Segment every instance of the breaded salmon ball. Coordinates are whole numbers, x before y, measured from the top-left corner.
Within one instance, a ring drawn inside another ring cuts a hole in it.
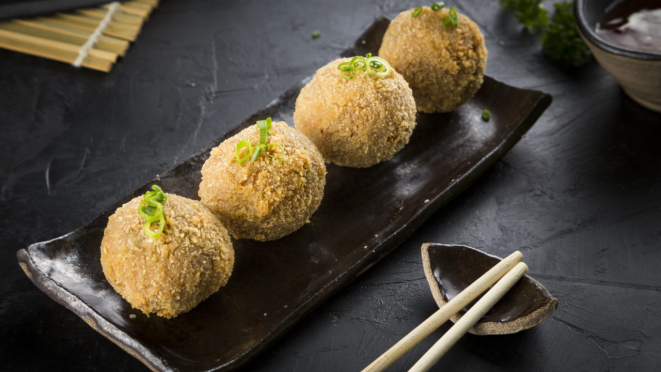
[[[404,76],[412,90],[418,110],[427,113],[452,111],[472,98],[482,84],[487,58],[487,52],[484,42],[484,38],[477,25],[466,16],[458,14],[456,28],[451,24],[443,25],[443,19],[451,12],[446,8],[436,11],[424,6],[422,12],[416,17],[412,16],[413,9],[401,13],[391,22],[383,38],[379,55],[390,62],[391,66]]]
[[[166,318],[173,318],[190,310],[227,283],[232,272],[234,261],[234,251],[228,233],[216,216],[200,202],[167,193],[167,199],[163,205],[164,229],[158,238],[151,238],[144,230],[145,222],[137,212],[144,197],[137,197],[120,207],[109,219],[101,245],[101,264],[106,278],[116,291],[135,308],[148,315],[153,313]]]
[[[416,108],[412,93],[407,83],[399,73],[392,70],[388,76],[382,77],[371,74],[364,70],[353,72],[353,77],[350,81],[343,77],[338,65],[351,61],[348,57],[334,61],[319,69],[313,78],[301,91],[296,101],[294,120],[296,128],[313,141],[328,162],[343,166],[365,168],[390,159],[407,144],[416,124]]]
[[[271,147],[268,151],[274,158],[268,157],[264,150],[254,161],[250,160],[240,163],[237,159],[237,144],[243,140],[249,141],[252,147],[260,144],[260,134],[257,125],[251,126],[225,141],[211,151],[210,157],[201,168],[202,180],[198,192],[201,199],[221,220],[234,238],[246,238],[262,241],[275,240],[294,232],[308,222],[321,203],[325,185],[326,168],[321,155],[313,143],[296,129],[290,127],[284,122],[274,123],[266,140],[266,145],[273,143],[280,145]],[[281,149],[286,154],[282,163]]]

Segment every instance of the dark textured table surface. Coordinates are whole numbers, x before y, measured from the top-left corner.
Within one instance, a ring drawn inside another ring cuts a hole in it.
[[[502,256],[520,248],[531,271],[561,302],[557,311],[538,327],[515,335],[485,337],[466,335],[437,365],[435,370],[476,371],[653,371],[661,369],[661,121],[661,116],[640,107],[627,98],[614,80],[595,62],[576,70],[555,65],[540,53],[536,36],[521,31],[513,15],[499,11],[498,3],[475,0],[458,3],[457,9],[479,23],[490,54],[486,73],[512,85],[549,91],[555,98],[552,105],[520,143],[471,187],[435,215],[405,243],[297,325],[271,349],[245,367],[245,371],[349,371],[362,369],[436,309],[421,268],[420,245],[425,242],[466,244]],[[339,54],[380,15],[392,16],[419,3],[388,1],[163,1],[146,25],[138,40],[109,75],[2,50],[0,52],[0,371],[147,371],[146,367],[86,325],[81,319],[40,292],[21,271],[14,255],[19,248],[69,232],[157,174],[173,166]],[[392,370],[406,370],[450,327],[446,324],[396,364]],[[310,38],[313,30],[322,31],[319,40]]]

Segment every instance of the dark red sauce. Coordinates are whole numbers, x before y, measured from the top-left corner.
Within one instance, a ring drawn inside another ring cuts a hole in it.
[[[661,54],[661,0],[621,0],[615,2],[609,6],[601,20],[596,26],[596,33],[605,41],[615,46],[630,50],[649,53]]]

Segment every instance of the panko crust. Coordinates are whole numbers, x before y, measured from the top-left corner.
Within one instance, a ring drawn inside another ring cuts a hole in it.
[[[137,197],[120,207],[109,219],[101,246],[101,263],[105,277],[117,292],[135,308],[148,315],[152,313],[165,318],[173,318],[190,310],[227,283],[234,265],[234,252],[231,241],[226,229],[211,211],[200,202],[169,193],[163,209],[166,224],[162,234],[156,240],[149,237],[143,229],[145,223],[137,211],[143,196]]]
[[[286,159],[282,164],[262,153],[256,162],[249,161],[239,164],[236,159],[236,150],[239,140],[249,140],[252,146],[259,144],[259,130],[254,124],[212,149],[210,157],[202,167],[202,181],[198,192],[201,199],[221,220],[236,239],[247,238],[262,241],[275,240],[292,233],[304,225],[318,208],[322,200],[325,185],[326,168],[321,154],[310,140],[298,131],[283,122],[273,123],[267,143],[278,143],[284,150]],[[281,159],[280,150],[277,146],[272,146],[269,152],[279,160]]]
[[[422,13],[416,17],[411,16],[412,9],[402,12],[391,22],[383,38],[378,55],[390,62],[392,67],[402,74],[411,87],[419,111],[427,113],[452,111],[472,98],[482,84],[488,54],[484,42],[484,38],[477,25],[466,16],[458,13],[458,27],[443,26],[442,20],[450,11],[446,8],[434,12],[428,7],[423,7]]]
[[[416,108],[411,90],[402,76],[394,70],[386,77],[379,77],[364,71],[354,71],[354,78],[348,81],[342,77],[341,72],[337,67],[340,63],[350,61],[350,58],[341,58],[334,61],[319,69],[313,78],[301,91],[296,101],[294,120],[296,128],[313,141],[323,155],[325,160],[343,166],[364,168],[389,160],[407,144],[416,124]]]

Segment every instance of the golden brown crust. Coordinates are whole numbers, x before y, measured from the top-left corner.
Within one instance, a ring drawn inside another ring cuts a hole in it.
[[[401,75],[394,71],[387,77],[378,77],[363,71],[355,71],[352,81],[344,79],[337,67],[340,63],[350,61],[349,57],[336,60],[319,69],[312,80],[301,91],[297,99],[294,120],[296,127],[316,144],[326,161],[344,166],[357,167],[367,167],[390,159],[406,145],[415,126],[416,110],[411,90]]]
[[[173,318],[190,310],[227,283],[232,271],[234,262],[234,252],[229,235],[219,220],[202,203],[169,193],[164,206],[165,227],[161,237],[152,240],[143,230],[144,223],[137,210],[143,198],[137,197],[120,207],[109,219],[101,246],[101,264],[106,278],[117,292],[135,308],[147,314],[153,313],[166,318]]]
[[[211,151],[211,155],[202,168],[202,180],[198,193],[202,200],[221,220],[235,238],[246,238],[264,241],[278,239],[293,232],[303,226],[317,209],[322,201],[325,184],[326,169],[321,155],[313,143],[306,137],[295,129],[282,122],[273,123],[267,142],[280,144],[286,153],[286,162],[280,163],[262,153],[256,162],[249,161],[239,164],[236,159],[236,148],[239,140],[249,140],[252,146],[259,144],[259,129],[254,125],[249,127],[225,141]],[[274,145],[271,149],[271,154],[280,159],[280,150]]]
[[[391,22],[385,34],[379,52],[379,56],[389,61],[392,67],[402,74],[411,87],[418,110],[426,113],[451,111],[467,101],[476,93],[482,83],[488,54],[484,42],[484,38],[477,25],[464,15],[458,13],[458,27],[443,26],[442,19],[450,11],[446,8],[434,12],[428,7],[423,7],[422,13],[416,17],[411,16],[412,9],[402,12]]]

